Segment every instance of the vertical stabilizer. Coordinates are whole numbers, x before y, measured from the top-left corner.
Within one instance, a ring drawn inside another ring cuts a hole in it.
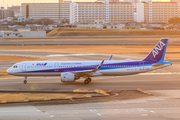
[[[156,45],[153,49],[144,60],[147,61],[158,61],[156,62],[160,61],[164,61],[164,59],[165,55],[168,42],[169,39],[167,38],[162,38]]]

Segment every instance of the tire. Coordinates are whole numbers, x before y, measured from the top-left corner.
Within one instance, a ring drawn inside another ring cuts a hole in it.
[[[90,79],[92,78],[87,79],[89,80],[89,82],[93,81]]]
[[[89,80],[87,78],[84,82],[84,84],[89,84]]]
[[[27,80],[24,80],[24,84],[27,84]]]

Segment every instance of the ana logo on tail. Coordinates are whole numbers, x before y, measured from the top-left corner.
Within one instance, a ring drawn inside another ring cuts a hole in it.
[[[155,59],[156,55],[160,54],[159,53],[163,48],[166,44],[161,41],[159,43],[152,51],[152,52]]]

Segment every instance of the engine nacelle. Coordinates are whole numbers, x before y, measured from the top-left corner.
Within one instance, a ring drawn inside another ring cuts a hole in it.
[[[61,73],[61,82],[74,82],[76,78],[75,79],[75,74],[69,73]]]

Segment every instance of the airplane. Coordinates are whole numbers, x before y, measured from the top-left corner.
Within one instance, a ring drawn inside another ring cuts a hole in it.
[[[93,77],[102,76],[119,76],[132,75],[146,72],[151,71],[162,68],[172,65],[172,64],[173,63],[164,61],[164,59],[169,38],[162,38],[155,46],[149,54],[144,59],[140,60],[129,60],[131,59],[123,60],[111,60],[112,56],[107,60],[97,61],[30,61],[20,62],[15,64],[10,68],[7,71],[8,74],[16,76],[21,76],[25,77],[24,84],[28,83],[27,82],[27,77],[38,76],[60,76],[61,78],[61,82],[75,82],[75,81],[80,79],[81,78],[85,78],[84,83],[88,85],[91,81],[92,76]]]

